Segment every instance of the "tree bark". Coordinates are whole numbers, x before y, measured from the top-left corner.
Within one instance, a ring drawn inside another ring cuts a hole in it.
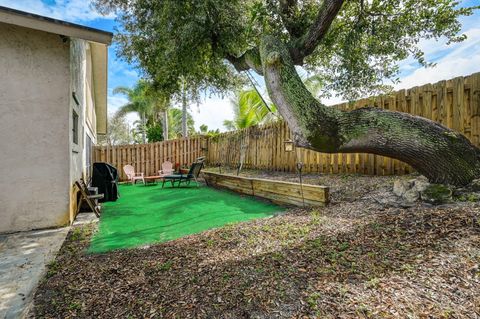
[[[314,51],[318,44],[323,38],[329,29],[333,21],[339,12],[345,0],[323,0],[317,16],[315,20],[306,33],[301,37],[293,41],[289,48],[291,57],[295,64],[299,65],[303,65],[303,59]]]
[[[469,140],[462,135],[435,122],[413,115],[374,108],[363,108],[348,112],[325,106],[315,99],[305,87],[297,73],[289,50],[285,44],[271,36],[266,36],[261,40],[260,55],[267,88],[271,98],[293,132],[295,142],[298,146],[326,153],[351,153],[356,152],[369,153],[391,157],[405,162],[424,175],[432,182],[459,185],[464,185],[480,177],[480,149],[471,144]]]

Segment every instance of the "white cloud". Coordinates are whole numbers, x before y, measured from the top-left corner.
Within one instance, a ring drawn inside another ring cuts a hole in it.
[[[401,71],[408,74],[400,78],[400,83],[394,87],[397,89],[408,88],[428,83],[433,83],[458,76],[463,76],[480,71],[480,28],[474,28],[464,31],[468,38],[463,42],[450,45],[446,45],[445,40],[424,40],[419,44],[426,54],[427,59],[434,59],[437,64],[434,68],[421,68],[413,58],[408,58],[400,63]],[[234,115],[233,111],[229,103],[228,99],[214,98],[207,98],[199,107],[198,111],[193,108],[192,113],[194,119],[196,128],[203,124],[207,124],[210,129],[219,129],[224,131],[223,122],[226,119],[233,119]],[[333,96],[327,99],[322,99],[322,102],[327,105],[335,105],[345,101],[340,97]],[[255,77],[262,91],[264,87],[263,77]],[[302,69],[298,71],[302,74]]]
[[[223,121],[227,119],[233,119],[234,114],[229,102],[228,98],[223,99],[219,97],[206,98],[199,106],[191,105],[189,109],[195,122],[195,127],[198,131],[201,124],[206,124],[210,130],[220,129],[222,131],[226,131],[223,125]],[[111,94],[111,90],[109,90],[108,103],[108,108],[109,116],[112,116],[120,107],[128,102],[127,98],[122,95],[115,95]],[[129,113],[126,117],[128,123],[132,125],[135,121],[140,119],[136,113]]]
[[[108,107],[109,111],[111,111],[115,112],[123,105],[127,103],[128,103],[128,99],[122,95],[113,95],[109,94],[108,99]]]
[[[402,71],[409,74],[400,78],[400,83],[394,87],[397,89],[410,88],[415,86],[439,81],[459,76],[463,76],[480,71],[480,29],[475,28],[465,31],[468,39],[463,42],[446,45],[445,40],[424,40],[419,45],[426,54],[427,59],[435,58],[437,64],[435,67],[427,68],[420,67],[416,61],[411,57],[401,62],[400,67]],[[216,97],[208,98],[197,108],[193,106],[191,112],[195,122],[195,126],[198,131],[200,125],[204,124],[208,125],[209,129],[219,129],[224,132],[223,121],[233,119],[234,115],[233,111],[227,98],[223,99]],[[329,105],[335,105],[346,101],[340,97],[334,96],[326,99],[322,99],[322,103]],[[255,79],[259,85],[261,91],[265,91],[265,86],[263,78],[254,74]],[[306,74],[303,69],[297,67],[297,71],[301,74]],[[265,98],[267,93],[263,92]]]
[[[129,71],[129,65],[119,57],[117,55],[116,57],[115,46],[114,44],[109,50],[109,58],[110,56],[109,63],[109,67],[108,71],[112,74],[120,74]]]
[[[418,63],[411,57],[400,63],[401,75],[401,83],[395,86],[395,89],[407,88],[428,83],[432,83],[457,76],[462,76],[480,71],[480,30],[478,26],[479,13],[469,17],[463,17],[461,20],[463,24],[463,30],[468,37],[466,41],[447,46],[444,39],[439,41],[431,40],[423,40],[420,44],[421,49],[425,52],[427,60],[437,62],[437,67],[427,69],[419,67]],[[93,9],[89,0],[54,0],[55,4],[48,5],[41,0],[0,0],[0,5],[49,17],[78,23],[90,21],[100,18],[114,18],[114,15],[104,17]],[[223,121],[234,117],[233,111],[227,98],[212,97],[204,100],[198,107],[192,105],[191,110],[197,130],[202,123],[208,125],[209,129],[217,129],[224,130]],[[110,86],[114,87],[119,85],[132,86],[139,76],[138,72],[131,68],[123,61],[114,58],[114,47],[112,47],[109,62],[109,78]],[[128,100],[122,95],[112,95],[110,88],[108,99],[109,111],[114,112]],[[323,101],[327,106],[342,102],[342,98],[334,97]],[[262,78],[253,73],[254,78],[258,83],[262,92],[266,89]],[[131,123],[139,118],[134,114],[129,114],[126,119]]]
[[[128,76],[139,79],[140,77],[137,71],[132,69],[124,69],[123,72],[124,75]]]
[[[97,12],[91,5],[91,1],[81,0],[56,0],[54,5],[48,5],[40,0],[0,0],[0,5],[23,11],[29,12],[48,17],[72,22],[89,21],[99,18],[107,18],[111,19],[115,16],[112,14],[104,16]]]
[[[400,83],[394,85],[394,90],[404,89],[449,79],[459,76],[466,76],[480,71],[480,29],[477,24],[475,27],[463,31],[468,38],[463,42],[447,45],[445,39],[441,39],[437,41],[432,39],[428,40],[422,40],[419,44],[420,48],[424,51],[427,61],[432,61],[437,64],[433,67],[425,68],[420,66],[412,56],[399,63],[400,69]],[[322,102],[327,105],[333,105],[344,102],[343,98],[335,97],[327,99],[323,99]]]
[[[333,97],[325,98],[321,99],[321,102],[325,105],[330,106],[338,104],[345,102],[345,100],[341,97],[335,96],[331,96]]]
[[[109,94],[108,97],[108,110],[109,116],[112,116],[120,107],[124,105],[128,102],[127,98],[121,95],[115,95]],[[128,123],[132,124],[134,122],[139,119],[138,115],[134,113],[130,113],[126,115],[126,119]]]
[[[415,86],[431,83],[452,78],[458,76],[465,76],[480,71],[480,28],[475,28],[464,32],[467,36],[467,40],[461,43],[455,44],[445,52],[444,49],[446,47],[444,43],[434,43],[430,41],[432,47],[426,48],[428,51],[427,58],[431,55],[438,55],[440,51],[443,55],[436,60],[436,66],[429,68],[418,68],[407,76],[400,78],[401,82],[395,86],[395,89],[409,88]]]
[[[221,131],[225,131],[223,124],[223,120],[230,120],[234,118],[234,114],[228,98],[223,99],[219,97],[212,97],[208,98],[197,107],[193,106],[191,112],[195,122],[195,127],[198,131],[200,125],[205,124],[207,125],[209,129],[214,129],[212,130],[220,129]]]

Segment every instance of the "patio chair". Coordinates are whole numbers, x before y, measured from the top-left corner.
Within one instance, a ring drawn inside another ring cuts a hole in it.
[[[170,181],[172,185],[172,187],[175,187],[175,182],[178,182],[178,186],[179,188],[181,183],[185,183],[189,184],[192,179],[196,182],[198,188],[198,183],[197,179],[203,166],[203,162],[194,162],[191,166],[188,173],[186,174],[176,174],[164,176],[163,179],[162,188],[163,188],[166,182]]]
[[[134,167],[131,165],[125,165],[123,168],[124,171],[127,176],[128,180],[133,184],[135,184],[137,180],[141,180],[145,185],[144,174],[142,173],[136,173]]]
[[[174,172],[173,164],[169,161],[165,161],[161,166],[162,166],[162,169],[158,171],[158,175],[161,176],[165,176],[172,175]]]
[[[89,194],[88,188],[83,179],[79,179],[81,180],[75,182],[76,185],[80,192],[80,201],[77,206],[77,209],[76,214],[78,214],[82,205],[82,202],[86,202],[90,208],[94,213],[96,217],[100,217],[100,210],[101,206],[98,205],[93,201],[97,199],[102,199],[104,196],[104,194],[100,194],[92,195]]]

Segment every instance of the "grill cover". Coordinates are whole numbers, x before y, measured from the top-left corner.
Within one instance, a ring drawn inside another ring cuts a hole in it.
[[[104,198],[99,200],[101,202],[111,201],[115,201],[119,198],[118,187],[118,174],[117,169],[113,166],[107,163],[97,162],[93,164],[93,172],[92,177],[91,186],[98,187],[98,194],[104,194]]]

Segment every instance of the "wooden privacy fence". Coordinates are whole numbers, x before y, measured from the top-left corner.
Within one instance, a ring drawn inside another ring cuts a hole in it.
[[[169,160],[182,166],[188,166],[199,156],[206,156],[208,165],[219,165],[237,167],[243,157],[243,167],[247,168],[280,171],[294,171],[297,161],[304,162],[304,172],[335,173],[355,173],[385,175],[410,173],[412,169],[407,164],[386,157],[369,154],[327,154],[299,148],[293,152],[284,152],[284,141],[291,139],[291,131],[283,121],[270,124],[221,134],[215,137],[193,137],[148,144],[125,145],[110,147],[95,147],[93,154],[93,161],[107,162],[118,168],[121,180],[127,179],[122,169],[125,164],[132,164],[138,172],[142,172],[146,175],[156,175],[163,161]],[[343,110],[351,110],[366,106],[373,106],[385,109],[410,113],[431,119],[462,133],[476,145],[480,147],[480,72],[469,76],[461,77],[396,92],[388,95],[359,100],[353,103],[345,103],[333,106]]]
[[[134,166],[136,172],[143,172],[146,176],[151,175],[157,175],[162,163],[168,160],[175,164],[177,163],[181,166],[189,166],[197,158],[205,155],[204,151],[206,146],[206,137],[197,136],[196,137],[184,138],[154,143],[112,146],[95,146],[93,153],[93,162],[106,162],[114,166],[118,169],[120,180],[126,180],[126,176],[123,170],[123,166],[129,164]]]
[[[224,133],[214,138],[209,138],[207,159],[210,164],[220,164],[235,167],[240,163],[240,156],[244,157],[244,167],[277,171],[294,171],[297,160],[305,164],[304,171],[308,172],[331,173],[356,173],[384,175],[411,173],[412,168],[406,164],[386,157],[369,154],[326,154],[303,149],[288,153],[284,151],[284,141],[291,139],[291,133],[285,122],[279,122],[258,127],[254,127],[232,132]],[[480,147],[480,73],[476,73],[469,76],[456,78],[435,83],[398,91],[388,95],[358,100],[353,103],[345,103],[332,106],[344,110],[351,110],[367,106],[373,106],[389,110],[404,112],[428,118],[462,133],[476,145]]]
[[[284,142],[292,138],[290,130],[284,121],[274,123],[258,127],[252,127],[238,131],[225,133],[218,137],[209,139],[208,145],[207,160],[209,165],[217,165],[235,167],[239,165],[241,156],[243,156],[243,168],[290,172],[295,171],[297,162],[304,163],[303,172],[332,173],[394,174],[403,174],[412,171],[409,166],[401,162],[384,157],[367,154],[326,154],[300,148],[295,149],[294,152],[284,152]]]

